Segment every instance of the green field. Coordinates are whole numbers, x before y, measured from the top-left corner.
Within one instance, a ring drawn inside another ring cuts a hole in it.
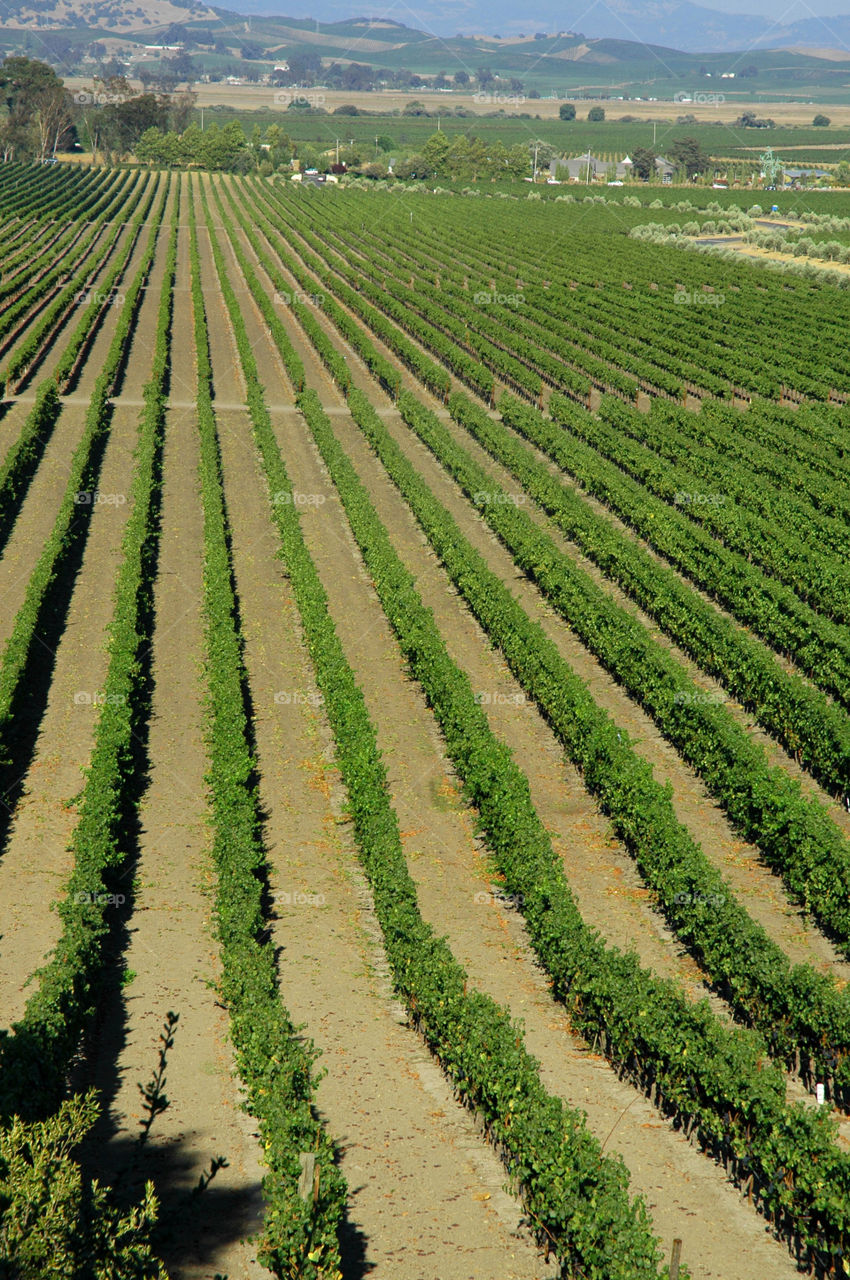
[[[529,118],[513,114],[492,118],[481,116],[461,118],[441,114],[438,127],[450,137],[467,132],[487,140],[500,139],[508,145],[539,139],[567,155],[581,155],[589,149],[598,156],[623,155],[641,147],[655,147],[659,154],[677,138],[695,136],[705,151],[714,156],[755,164],[767,144],[792,166],[835,164],[850,157],[850,130],[779,127],[771,129],[743,129],[732,124],[675,124],[675,115],[688,109],[672,107],[669,121],[623,123],[614,118],[593,124],[581,119],[570,122],[534,118],[533,101],[520,108]],[[204,121],[216,120],[222,124],[237,118],[249,135],[255,124],[280,123],[294,140],[330,148],[337,139],[368,145],[378,135],[387,135],[398,148],[419,149],[438,126],[437,118],[385,114],[354,116],[299,110],[282,110],[271,105],[253,110],[237,110],[225,106],[204,108]],[[608,114],[628,114],[629,103],[608,106]],[[425,103],[430,111],[435,109],[433,94]],[[633,104],[633,114],[639,114],[641,104]],[[200,111],[194,111],[197,124],[201,121]]]

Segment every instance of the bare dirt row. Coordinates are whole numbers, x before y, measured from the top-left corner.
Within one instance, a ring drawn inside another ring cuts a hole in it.
[[[273,937],[282,949],[280,975],[283,1002],[321,1049],[328,1074],[318,1088],[317,1105],[342,1149],[342,1168],[352,1190],[344,1250],[352,1276],[365,1264],[376,1277],[407,1279],[534,1277],[548,1274],[527,1234],[517,1233],[520,1207],[501,1191],[504,1172],[391,1000],[378,934],[372,924],[370,900],[342,814],[341,785],[332,761],[331,742],[300,633],[297,610],[277,556],[277,536],[270,521],[268,499],[256,464],[247,413],[229,409],[218,412],[237,583],[243,616],[267,842],[276,915]],[[283,448],[304,427],[293,410],[291,389],[240,284],[232,254],[227,257],[244,309]],[[217,400],[231,406],[245,394],[222,302],[212,324],[212,358]],[[218,286],[204,236],[204,293],[212,309]],[[299,906],[296,894],[312,895],[316,902]]]
[[[547,456],[523,439],[522,443],[533,451],[535,456],[547,466],[552,474],[563,478],[582,492],[583,499],[597,515],[605,519],[622,534],[637,544],[658,563],[673,571],[715,611],[741,630],[747,630],[703,591],[688,580],[611,511],[591,495],[582,491],[579,482],[559,469]],[[815,796],[829,808],[832,817],[850,835],[850,817],[832,797],[824,792],[812,778],[745,714],[735,701],[727,699],[726,706],[735,717],[758,737],[770,755],[772,761],[787,769],[793,777],[798,778],[806,793]],[[445,416],[441,404],[401,365],[400,372],[405,388],[412,391],[437,412]],[[794,665],[793,661],[780,654],[773,654],[774,659],[786,672],[794,672],[804,683],[811,684],[809,678]],[[495,419],[500,417],[467,386],[459,381],[450,373],[453,391],[458,390],[480,402]],[[625,599],[617,587],[599,574],[589,563],[583,561],[583,567],[597,575],[597,580],[621,602]],[[390,360],[394,359],[392,352],[370,331],[369,336],[376,348]],[[687,664],[689,660],[658,632],[656,636],[682,661]],[[293,226],[287,229],[289,235],[296,248],[300,242],[312,252]],[[433,354],[409,333],[405,337],[424,354],[429,356]],[[497,399],[503,390],[513,391],[511,387],[496,386]],[[359,318],[344,305],[340,303],[354,321]],[[649,397],[641,393],[647,409],[649,406]],[[338,253],[341,247],[332,240],[333,249]],[[268,206],[260,201],[264,213],[268,213]],[[544,399],[548,399],[549,389],[544,391]],[[710,677],[702,675],[702,679],[710,683]],[[456,430],[465,437],[462,427]],[[639,613],[635,605],[631,605],[632,610]],[[321,283],[316,278],[316,284],[319,289]],[[688,407],[699,407],[697,402]]]
[[[219,1273],[243,1280],[266,1275],[248,1238],[262,1230],[261,1153],[255,1124],[243,1110],[229,1043],[227,1013],[216,998],[219,965],[212,915],[214,885],[204,776],[207,764],[204,736],[204,636],[202,610],[203,517],[198,480],[199,451],[196,415],[189,408],[170,407],[167,419],[154,637],[150,656],[153,694],[147,746],[148,772],[140,806],[136,851],[125,885],[133,907],[124,955],[125,977],[102,1013],[89,1052],[91,1078],[101,1091],[107,1111],[96,1135],[98,1165],[113,1177],[130,1167],[129,1189],[139,1190],[145,1178],[153,1178],[162,1206],[158,1249],[172,1277],[197,1280]],[[170,402],[179,406],[195,392],[195,370],[187,231],[183,224],[178,238],[178,265],[174,296]],[[167,1059],[167,1108],[155,1121],[143,1152],[136,1145],[144,1113],[139,1085],[147,1084],[157,1066],[161,1030],[170,1010],[179,1017]],[[201,1196],[192,1195],[200,1179],[219,1156],[227,1162]]]
[[[43,356],[26,377],[24,386],[3,401],[6,408],[0,424],[0,459],[15,439],[34,398],[36,386],[51,376],[82,311],[88,302],[79,301],[68,309],[61,321],[50,333]],[[101,283],[131,234],[129,220],[122,227],[114,242],[87,282],[87,293],[97,293]],[[133,254],[123,274],[123,281],[131,278],[143,253],[151,220],[151,210],[139,232]],[[83,258],[77,258],[72,247],[68,252],[68,271],[74,273],[97,252],[110,229],[107,225]],[[25,341],[29,330],[28,325],[0,360],[0,367],[4,368],[13,357],[18,346]],[[101,324],[102,328],[110,328],[110,321],[120,308],[120,298],[105,308]],[[122,280],[115,283],[119,295]],[[94,364],[95,377],[99,366]],[[92,361],[88,360],[88,367],[92,369]],[[139,201],[146,198],[144,191]]]
[[[423,914],[445,936],[473,982],[520,1017],[548,1089],[586,1112],[591,1129],[629,1168],[633,1191],[644,1194],[666,1253],[679,1236],[694,1280],[796,1275],[792,1260],[723,1174],[577,1038],[534,960],[520,916],[497,901],[488,864],[432,716],[406,668],[267,329],[247,289],[215,209],[208,229],[196,200],[228,513],[251,699],[282,1001],[324,1053],[316,1103],[339,1147],[351,1197],[343,1235],[345,1280],[528,1280],[556,1274],[537,1252],[500,1164],[395,1002],[370,897],[351,838],[329,727],[315,685],[252,437],[244,381],[210,250],[210,234],[221,243],[258,363],[279,444],[295,490],[313,499],[298,510],[336,625],[374,720]],[[106,1112],[86,1155],[98,1177],[123,1175],[128,1191],[153,1176],[163,1207],[158,1246],[174,1280],[256,1280],[263,1274],[247,1236],[261,1229],[263,1168],[256,1126],[241,1109],[225,1012],[215,997],[219,964],[213,926],[204,732],[203,519],[200,502],[186,201],[194,197],[183,183],[151,675],[153,696],[138,824],[127,880],[127,937],[86,1049],[82,1075],[101,1090]],[[698,971],[652,908],[639,876],[552,735],[456,594],[406,506],[375,459],[290,311],[281,307],[281,317],[336,429],[456,660],[468,671],[495,730],[517,754],[587,920],[696,999],[708,994]],[[0,865],[0,993],[9,1022],[23,1010],[28,979],[56,940],[59,920],[49,909],[71,871],[67,847],[91,749],[126,503],[97,506],[52,669],[48,699]],[[731,879],[750,910],[790,954],[846,978],[850,973],[817,931],[807,927],[753,850],[740,844],[691,771],[541,598],[325,319],[316,313],[396,439],[487,561],[543,626],[598,699],[628,730],[660,779],[672,781],[678,814]],[[55,515],[88,395],[109,341],[113,318],[108,315],[39,468],[0,565],[4,640]],[[173,192],[115,411],[99,484],[103,493],[129,493],[143,386],[149,374]],[[162,1024],[170,1010],[180,1016],[167,1057],[167,1107],[140,1148],[141,1094],[156,1068]],[[653,627],[558,534],[555,539],[646,625]],[[452,429],[504,485],[517,487],[458,427]],[[191,1193],[217,1156],[227,1161],[201,1195]],[[406,384],[446,419],[446,411],[403,374]],[[729,1016],[721,1000],[708,995],[718,1016]]]
[[[693,1243],[687,1255],[699,1275],[751,1275],[754,1258],[765,1274],[790,1274],[793,1269],[783,1247],[768,1239],[763,1227],[718,1170],[667,1125],[641,1097],[575,1039],[535,965],[518,921],[493,904],[475,902],[490,880],[432,719],[417,688],[408,681],[396,646],[351,539],[345,518],[302,423],[280,416],[279,439],[293,483],[299,491],[322,499],[306,506],[302,525],[330,596],[332,613],[375,720],[424,914],[448,939],[473,981],[525,1019],[528,1046],[540,1057],[547,1086],[588,1111],[591,1126],[601,1139],[619,1122],[608,1149],[622,1152],[631,1171],[634,1189],[645,1192],[664,1240],[683,1234]],[[365,483],[372,489],[399,552],[413,570],[451,648],[482,691],[510,691],[512,685],[487,643],[455,598],[407,512],[361,443],[341,400],[306,347],[302,346],[309,383],[317,387]],[[590,806],[579,783],[571,791],[560,765],[560,753],[536,711],[492,703],[494,723],[528,770],[546,824],[555,827],[572,876],[576,845],[589,873],[598,851],[585,837]],[[266,334],[247,295],[243,308],[258,357]],[[720,1240],[711,1224],[721,1213],[731,1234]],[[642,903],[630,924],[642,919]]]
[[[3,968],[0,989],[7,1025],[21,1015],[29,993],[27,982],[59,936],[60,920],[50,905],[59,898],[70,871],[69,841],[75,824],[75,802],[83,788],[107,665],[106,647],[123,530],[128,515],[140,410],[137,406],[151,369],[151,343],[164,273],[164,247],[161,243],[132,338],[131,358],[118,391],[132,403],[116,402],[98,480],[98,492],[105,500],[84,504],[90,526],[61,634],[52,653],[42,641],[51,682],[15,813],[4,815],[8,827],[0,868],[0,932],[7,963]],[[77,403],[64,409],[31,485],[0,564],[0,598],[3,602],[1,642],[5,643],[26,594],[28,581],[52,526],[65,489],[71,459],[82,432],[85,408]],[[86,400],[112,336],[106,326],[98,336],[82,374],[81,391]]]
[[[386,425],[460,525],[463,532],[557,644],[564,657],[583,678],[596,699],[633,738],[637,752],[651,763],[658,781],[671,782],[677,815],[728,879],[742,902],[794,962],[806,962],[845,981],[850,977],[850,965],[788,896],[779,878],[763,863],[757,848],[739,839],[697,775],[686,765],[651,720],[598,663],[525,578],[517,573],[509,553],[503,549],[480,516],[428,451],[406,427],[389,399],[318,308],[315,318],[346,355],[355,383],[380,407]],[[591,563],[528,498],[524,510],[551,535],[557,546],[579,564],[616,602],[636,617],[706,691],[724,698],[723,689],[660,632],[657,625]],[[766,749],[772,763],[781,765],[801,783],[806,794],[819,798],[842,829],[850,835],[850,816],[809,777],[742,709],[727,699],[727,706]],[[449,420],[448,424],[462,444],[508,493],[518,491],[517,482],[462,429]],[[404,381],[433,410],[447,419],[445,410],[402,369]],[[606,934],[612,923],[595,899],[587,904],[592,916],[602,915],[599,926]],[[632,870],[631,887],[641,893],[640,882]],[[619,866],[616,873],[618,883],[625,869]],[[373,460],[371,470],[381,469]]]
[[[637,734],[637,750],[651,760],[657,776],[674,781],[677,813],[732,883],[750,911],[795,961],[806,961],[845,982],[850,968],[833,946],[787,896],[778,878],[763,864],[757,850],[738,839],[700,781],[663,739],[650,719],[618,689],[591,658],[590,672],[594,678],[604,677],[601,689],[613,688],[618,696],[613,703],[603,695],[599,700],[622,723],[618,707],[637,712],[636,718],[626,722],[630,733]],[[375,387],[359,360],[335,334],[329,320],[318,310],[315,317],[340,348],[348,351],[349,366],[358,385],[384,406],[380,411],[399,440],[412,446],[411,458],[422,462],[432,488],[444,500],[483,555],[485,543],[472,534],[476,523],[491,546],[499,545],[429,454],[409,432],[380,389]],[[661,636],[656,626],[589,562],[550,524],[532,502],[526,508],[538,523],[546,525],[558,545],[581,564],[605,590],[634,615],[678,658],[702,687],[720,693],[719,686],[703,674],[682,652]],[[848,830],[847,815],[734,703],[740,723],[751,729],[767,750],[772,763],[786,764],[791,775],[799,779],[805,793],[822,800],[839,826]],[[494,463],[466,432],[452,423],[452,428],[476,457],[509,492],[518,487],[506,471]],[[537,596],[537,592],[520,578],[530,611],[541,607],[560,632],[569,631]],[[630,863],[631,881],[624,889],[645,907],[646,892]],[[680,977],[691,990],[693,970],[672,939],[680,964]],[[449,416],[434,398],[414,384],[419,397],[444,419]],[[590,876],[591,899],[584,908],[595,922],[601,913]],[[570,662],[585,650],[575,644],[562,651]],[[663,922],[655,918],[654,927],[671,943]],[[652,964],[651,955],[637,943],[642,959]],[[611,929],[606,916],[598,925],[605,934]],[[503,695],[510,706],[521,691]],[[792,1096],[800,1096],[796,1082],[789,1081]],[[845,1142],[850,1136],[850,1125],[841,1126]],[[401,375],[409,387],[413,381],[403,369]],[[504,560],[503,571],[509,573],[510,557]],[[650,744],[661,749],[661,755],[651,753]],[[630,937],[619,944],[629,946]],[[697,803],[708,807],[702,813]]]

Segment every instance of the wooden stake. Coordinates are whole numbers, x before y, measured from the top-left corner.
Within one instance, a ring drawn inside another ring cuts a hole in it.
[[[669,1274],[669,1280],[678,1280],[679,1276],[682,1245],[682,1240],[677,1238],[673,1242]]]
[[[299,1157],[301,1172],[298,1185],[298,1196],[309,1203],[313,1196],[317,1179],[318,1171],[316,1167],[316,1157],[314,1153],[301,1153]]]

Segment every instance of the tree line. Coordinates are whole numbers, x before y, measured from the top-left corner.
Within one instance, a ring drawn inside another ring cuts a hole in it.
[[[123,75],[95,79],[91,90],[70,91],[52,67],[39,60],[16,55],[7,57],[0,67],[0,154],[4,161],[47,161],[60,152],[83,148],[112,160],[131,153],[145,132],[153,129],[183,131],[190,122],[196,96],[191,92],[135,91]]]

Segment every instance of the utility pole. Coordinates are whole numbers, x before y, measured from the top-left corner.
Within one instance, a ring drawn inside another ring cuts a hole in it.
[[[338,137],[335,141],[336,149],[336,164],[339,165],[339,141]]]
[[[537,171],[538,148],[539,144],[536,140],[534,146],[533,171],[532,180],[536,182],[538,169]]]
[[[378,137],[376,134],[375,139],[375,155],[377,159],[378,153]]]

